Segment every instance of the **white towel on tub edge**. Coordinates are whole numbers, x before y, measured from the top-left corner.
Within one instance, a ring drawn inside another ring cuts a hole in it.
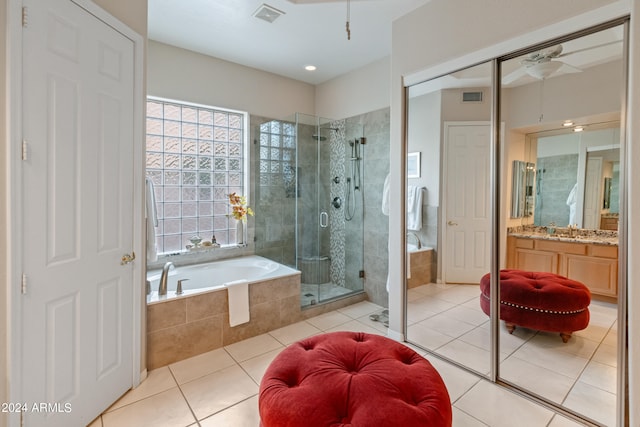
[[[249,282],[246,280],[242,279],[226,283],[224,285],[227,289],[228,294],[229,316],[229,322],[231,327],[233,327],[248,322],[250,319],[249,302],[248,288]]]

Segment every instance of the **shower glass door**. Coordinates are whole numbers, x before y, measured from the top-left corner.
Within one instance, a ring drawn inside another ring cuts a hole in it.
[[[344,120],[332,120],[296,113],[297,156],[296,239],[297,268],[301,271],[301,306],[310,306],[363,291],[364,284],[363,255],[364,148],[361,125],[348,123]]]

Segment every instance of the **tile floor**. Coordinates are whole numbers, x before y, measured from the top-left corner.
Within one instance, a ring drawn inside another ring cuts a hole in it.
[[[617,332],[617,309],[614,304],[592,301],[590,308],[590,324],[585,330],[575,332],[569,342],[563,343],[558,334],[535,331],[519,327],[510,335],[502,323],[500,336],[501,354],[500,375],[504,380],[525,388],[550,400],[591,418],[607,426],[615,426],[616,416],[617,361],[616,354]],[[471,368],[482,374],[488,374],[490,367],[490,345],[488,317],[482,311],[479,304],[479,285],[465,285],[429,284],[409,289],[408,318],[408,340]]]
[[[370,320],[369,316],[383,309],[369,302],[361,302],[351,306],[331,312],[164,367],[149,372],[148,377],[139,387],[126,394],[92,423],[89,427],[125,427],[130,426],[183,427],[255,427],[259,426],[258,403],[258,392],[260,380],[268,365],[283,348],[299,339],[323,332],[338,331],[357,331],[385,335],[387,331],[383,324]],[[455,427],[496,426],[523,426],[575,427],[580,425],[528,400],[439,359],[426,356],[441,374],[447,386],[453,406],[453,423]],[[413,347],[421,355],[426,355],[423,350]]]

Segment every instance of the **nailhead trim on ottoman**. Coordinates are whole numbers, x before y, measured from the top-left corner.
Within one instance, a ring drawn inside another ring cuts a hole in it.
[[[591,299],[590,291],[585,285],[577,281],[552,273],[504,269],[500,271],[500,319],[504,320],[511,333],[517,325],[537,330],[552,332],[559,332],[565,343],[571,336],[572,332],[586,328],[589,323],[589,306]],[[481,278],[480,287],[481,291],[480,304],[482,309],[488,316],[490,312],[490,273]]]
[[[450,397],[440,375],[428,361],[403,344],[378,335],[352,332],[333,332],[314,336],[292,344],[281,352],[271,363],[264,375],[260,386],[259,407],[262,427],[327,427],[331,426],[376,427],[451,426],[452,416]]]

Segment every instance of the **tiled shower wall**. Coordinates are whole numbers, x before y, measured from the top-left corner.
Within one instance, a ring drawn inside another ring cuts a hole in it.
[[[575,184],[577,179],[578,159],[578,154],[569,154],[539,158],[538,157],[536,167],[536,186],[534,220],[535,225],[546,226],[552,222],[561,227],[567,226],[569,222],[569,207],[566,202],[570,192]]]
[[[383,214],[381,210],[384,181],[389,171],[390,125],[390,108],[385,108],[346,119],[347,124],[362,124],[366,144],[363,148],[364,158],[362,166],[364,194],[364,249],[365,291],[370,301],[381,306],[388,307],[388,294],[386,290],[386,284],[388,269],[388,217]]]

